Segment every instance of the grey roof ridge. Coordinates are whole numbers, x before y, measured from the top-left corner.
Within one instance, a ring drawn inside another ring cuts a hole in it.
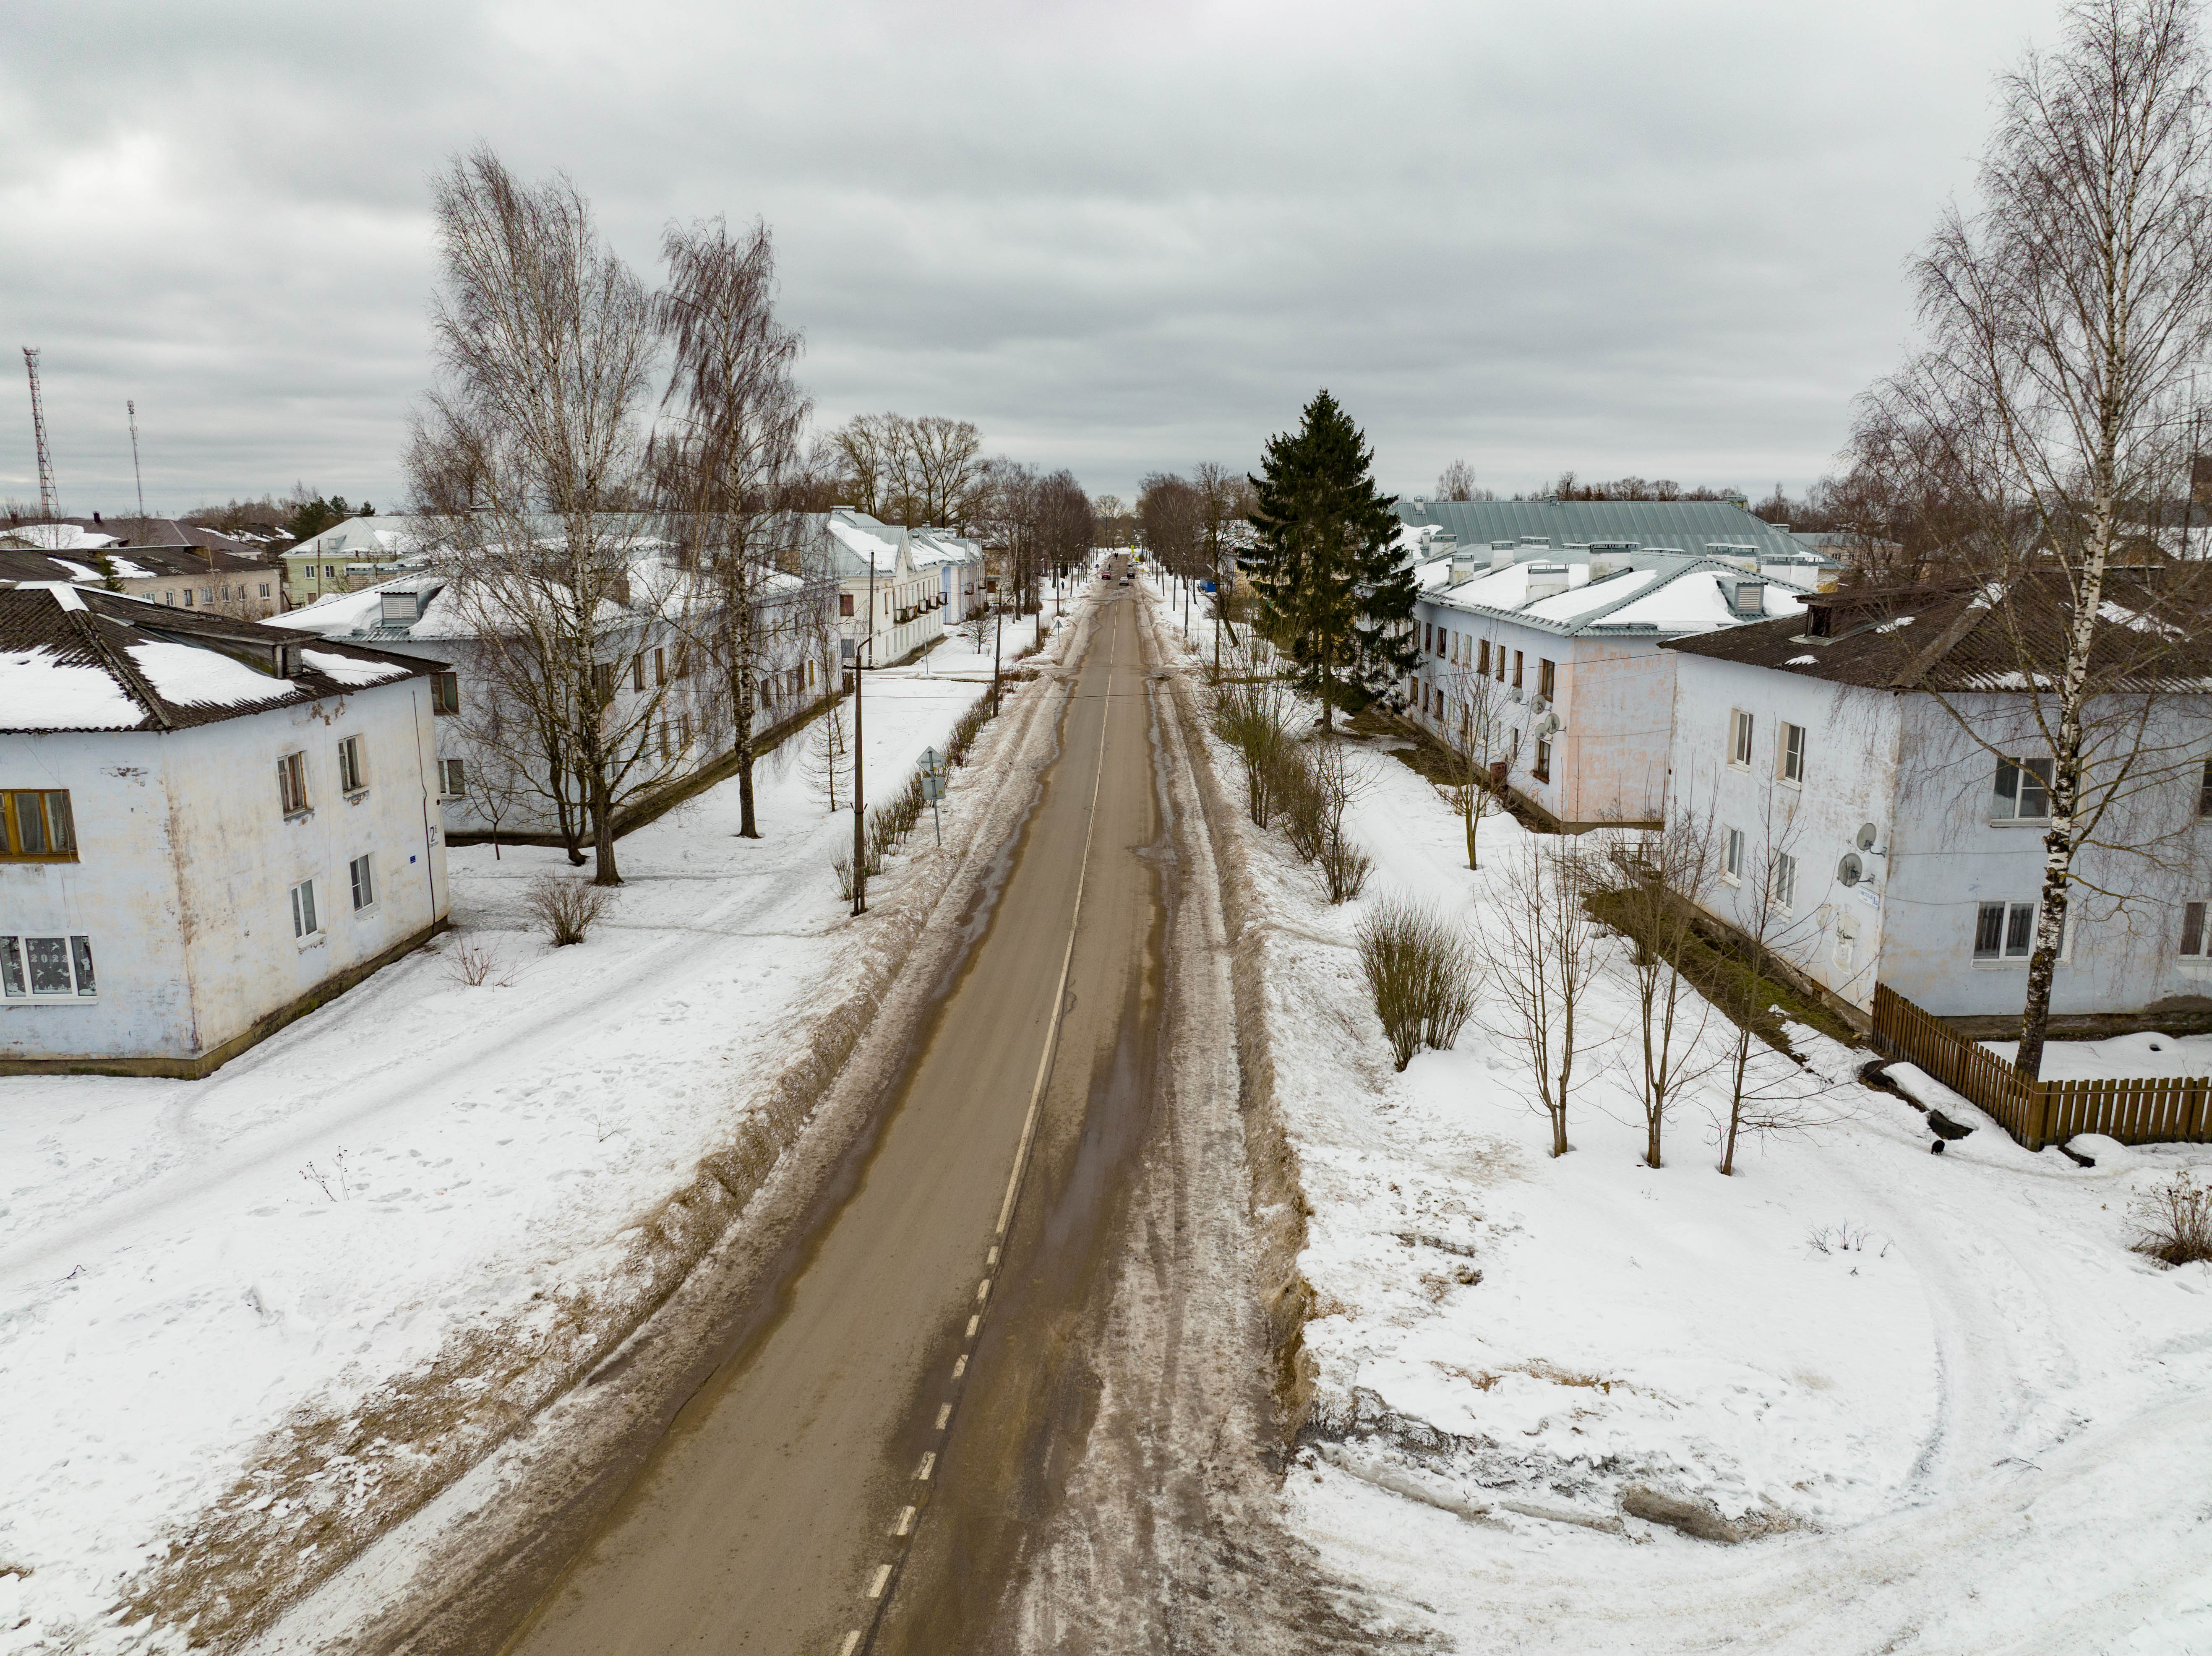
[[[1918,689],[1936,664],[1945,658],[1993,607],[1984,592],[1976,591],[1960,608],[1959,613],[1889,681],[1888,688]]]

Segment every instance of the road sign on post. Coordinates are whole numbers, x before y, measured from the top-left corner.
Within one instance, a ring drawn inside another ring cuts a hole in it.
[[[924,794],[932,809],[933,829],[937,844],[941,846],[941,822],[938,803],[945,789],[945,773],[941,756],[934,748],[926,749],[918,767]]]

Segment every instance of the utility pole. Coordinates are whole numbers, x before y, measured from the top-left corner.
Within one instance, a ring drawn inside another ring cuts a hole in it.
[[[140,537],[143,542],[145,536],[146,513],[143,487],[143,475],[140,464],[138,438],[135,413],[135,399],[127,399],[126,403],[133,454],[134,475],[137,500]]]
[[[40,349],[25,346],[21,349],[28,376],[34,432],[35,450],[40,483],[41,516],[50,522],[59,519],[60,512],[44,416],[39,371]]]
[[[854,830],[852,913],[856,916],[866,913],[866,871],[864,818],[862,689],[864,676],[861,652],[864,644],[871,658],[876,622],[875,594],[876,557],[872,549],[868,552],[869,569],[867,630],[862,645],[856,645],[854,658],[854,694],[853,804]]]
[[[993,691],[993,717],[996,717],[1000,710],[1000,662],[1002,651],[1004,605],[1002,594],[995,594],[995,619]]]

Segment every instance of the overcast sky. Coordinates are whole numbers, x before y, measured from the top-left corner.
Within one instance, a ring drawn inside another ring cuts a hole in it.
[[[568,171],[619,247],[647,271],[669,218],[765,216],[778,239],[784,316],[807,337],[803,374],[825,422],[879,409],[972,418],[1000,451],[1127,495],[1142,473],[1212,458],[1244,466],[1324,384],[1367,429],[1385,486],[1420,494],[1455,456],[1504,493],[1575,470],[1795,491],[1830,467],[1857,390],[1895,361],[1912,325],[1904,264],[1948,195],[1966,195],[1991,115],[1991,76],[2055,28],[2049,0],[1855,4],[563,4],[386,0],[374,7],[16,1],[0,42],[1,495],[36,501],[31,423],[16,345],[40,345],[49,431],[65,511],[131,509],[125,398],[137,398],[148,503],[156,512],[305,484],[395,504],[406,409],[428,373],[425,312],[434,275],[425,181],[454,151],[486,139],[522,174]]]

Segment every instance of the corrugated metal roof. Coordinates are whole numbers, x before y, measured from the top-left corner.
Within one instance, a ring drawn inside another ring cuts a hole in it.
[[[1553,549],[1602,541],[1635,541],[1644,549],[1671,549],[1696,555],[1715,543],[1755,546],[1761,555],[1780,557],[1804,551],[1791,535],[1728,501],[1401,501],[1396,506],[1401,519],[1411,525],[1435,525],[1452,533],[1464,548],[1528,537],[1547,537]]]

